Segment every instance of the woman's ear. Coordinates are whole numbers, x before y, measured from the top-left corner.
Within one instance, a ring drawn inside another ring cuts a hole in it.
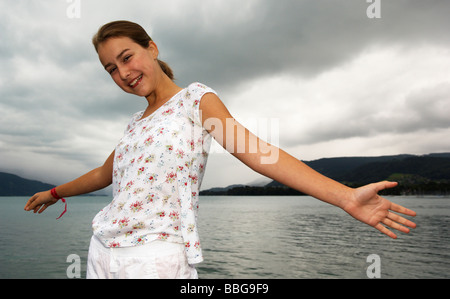
[[[147,49],[151,54],[153,59],[156,60],[157,60],[157,59],[159,55],[159,51],[157,46],[153,41],[149,41],[149,45]]]

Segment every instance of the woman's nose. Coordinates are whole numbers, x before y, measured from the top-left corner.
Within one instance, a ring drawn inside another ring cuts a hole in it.
[[[120,78],[123,80],[125,80],[129,77],[130,73],[128,69],[125,67],[123,67],[118,69],[119,71]]]

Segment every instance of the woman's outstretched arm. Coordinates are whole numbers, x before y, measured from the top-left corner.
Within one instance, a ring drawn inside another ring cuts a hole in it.
[[[104,188],[108,186],[112,183],[112,177],[114,154],[114,150],[103,165],[91,171],[72,181],[56,187],[57,194],[62,197],[69,197],[93,192]],[[27,211],[32,211],[42,213],[46,208],[58,201],[51,194],[50,190],[37,193],[29,199],[24,208]]]
[[[220,99],[215,94],[206,94],[200,104],[203,125],[218,142],[228,151],[245,164],[255,171],[294,189],[310,195],[320,200],[341,208],[355,218],[377,229],[392,238],[396,238],[395,234],[385,226],[390,227],[405,233],[409,232],[408,227],[414,228],[416,224],[392,212],[395,212],[410,216],[415,216],[415,212],[390,202],[377,193],[384,189],[394,187],[398,184],[391,182],[381,182],[367,185],[357,189],[351,188],[322,175],[291,155],[280,149],[259,139],[234,119]]]

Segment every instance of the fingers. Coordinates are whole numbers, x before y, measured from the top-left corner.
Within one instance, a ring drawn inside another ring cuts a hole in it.
[[[33,204],[35,200],[38,196],[37,194],[36,194],[32,196],[27,202],[24,208],[24,210],[28,211],[34,209],[34,205],[36,204]]]
[[[416,212],[412,210],[406,208],[402,206],[391,202],[391,205],[388,212],[387,216],[379,223],[374,227],[381,232],[394,239],[398,236],[386,227],[392,228],[401,232],[405,233],[409,233],[410,231],[408,227],[412,228],[416,228],[416,224],[413,222],[401,216],[392,212],[400,213],[409,216],[416,216]],[[376,188],[377,192],[386,189],[395,187],[399,184],[396,182],[383,181],[376,184]],[[384,223],[387,227],[383,226]]]
[[[399,224],[400,223],[395,222],[388,218],[385,219],[381,222],[391,228],[392,228],[404,233],[409,233],[410,230],[404,226]]]
[[[390,210],[410,216],[416,216],[416,212],[394,203],[391,203],[391,207]],[[397,182],[383,181],[375,184],[375,189],[377,190],[377,194],[380,191],[387,189],[396,187],[398,184]]]
[[[416,224],[409,220],[394,213],[390,212],[389,211],[387,217],[375,226],[376,230],[377,229],[381,232],[394,239],[398,236],[386,227],[392,228],[404,233],[409,233],[410,229],[404,226],[412,227],[410,228],[415,228]],[[386,225],[387,227],[383,226],[382,224]]]
[[[50,204],[48,203],[43,205],[42,206],[41,204],[37,210],[38,213],[40,214],[46,210],[49,206]],[[36,209],[35,212],[33,213],[36,213]]]
[[[408,226],[408,227],[415,228],[416,226],[417,225],[413,222],[403,217],[391,212],[389,212],[387,218],[396,222],[397,223]],[[398,228],[392,227],[396,229]]]
[[[383,181],[382,182],[376,183],[376,187],[377,193],[382,190],[396,187],[398,184],[397,182]]]
[[[44,204],[38,204],[32,209],[34,213],[36,213],[40,210],[43,205]]]
[[[40,214],[45,211],[50,204],[48,203],[46,204],[40,204],[35,207],[34,206],[33,213],[37,213]]]
[[[50,198],[50,195],[45,192],[39,192],[41,193],[37,193],[30,198],[26,204],[24,208],[24,210],[28,211],[32,211],[35,213],[39,213],[39,214],[46,210],[49,206],[57,202],[57,200],[55,199]]]
[[[415,212],[400,205],[393,203],[391,203],[391,207],[390,209],[395,212],[401,213],[410,216],[416,216],[416,212]]]
[[[397,237],[396,234],[395,234],[391,231],[385,227],[380,223],[378,223],[375,227],[376,229],[390,237],[394,239],[398,238]]]

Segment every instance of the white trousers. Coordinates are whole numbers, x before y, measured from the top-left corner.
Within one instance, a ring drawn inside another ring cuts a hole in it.
[[[184,249],[184,245],[157,240],[141,246],[118,248],[108,248],[104,246],[97,237],[92,236],[89,249],[86,279],[109,279],[107,278],[116,279],[122,278],[137,279],[159,279],[195,279],[199,277],[194,266],[188,264]]]

